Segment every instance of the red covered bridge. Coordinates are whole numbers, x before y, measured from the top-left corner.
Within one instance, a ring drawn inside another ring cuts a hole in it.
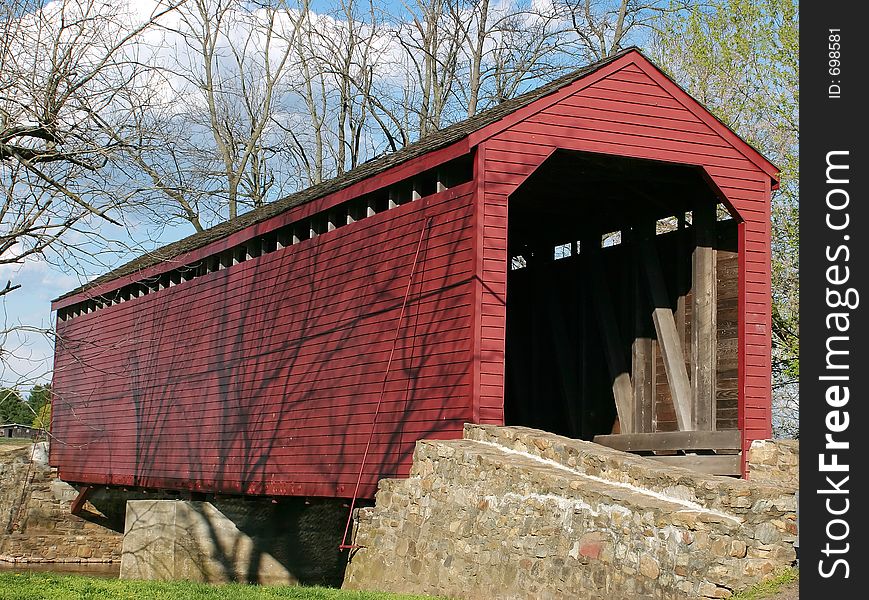
[[[372,496],[379,478],[406,474],[416,439],[460,437],[463,422],[526,425],[636,451],[657,451],[661,459],[723,472],[739,471],[739,449],[770,435],[770,197],[778,169],[704,109],[636,50],[628,50],[501,105],[333,179],[148,254],[56,300],[57,324],[52,435],[51,462],[64,480],[84,484],[227,493],[350,497],[362,468],[362,496]]]

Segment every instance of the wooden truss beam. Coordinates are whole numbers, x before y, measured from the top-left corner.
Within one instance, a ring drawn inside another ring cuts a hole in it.
[[[71,515],[79,516],[82,512],[85,504],[93,492],[95,487],[87,485],[79,488],[78,493],[71,503],[70,509]]]
[[[692,391],[679,334],[676,326],[658,256],[653,241],[646,239],[641,242],[641,252],[653,308],[653,319],[675,410],[678,428],[683,431],[693,429],[693,424],[691,413]]]
[[[691,338],[691,362],[692,370],[691,379],[693,395],[693,430],[714,430],[716,425],[716,357],[717,335],[717,280],[715,244],[716,238],[716,205],[713,201],[699,202],[693,212],[693,227],[695,234],[695,245],[692,262],[692,280],[693,296]]]

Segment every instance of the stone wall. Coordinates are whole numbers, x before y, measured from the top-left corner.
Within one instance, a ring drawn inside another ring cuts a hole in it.
[[[47,464],[47,443],[42,443],[0,454],[0,561],[19,562],[105,563],[119,561],[121,552],[123,517],[123,498],[103,491],[97,492],[85,506],[81,517],[70,514],[70,504],[77,494],[75,489],[56,478],[56,474]]]
[[[752,443],[748,456],[748,465],[749,477],[753,482],[779,485],[784,485],[794,489],[799,488],[799,440],[757,440]]]
[[[362,547],[352,556],[345,579],[345,587],[445,595],[458,598],[642,598],[647,599],[723,598],[772,574],[794,561],[795,501],[792,493],[746,481],[698,474],[592,444],[524,428],[467,425],[463,440],[418,442],[409,479],[381,481],[375,506],[359,512],[355,542]]]

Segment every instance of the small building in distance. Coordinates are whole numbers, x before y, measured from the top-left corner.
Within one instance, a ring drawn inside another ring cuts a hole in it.
[[[16,423],[9,423],[0,425],[0,438],[34,439],[42,431],[38,428],[35,428],[29,425],[25,425]]]
[[[69,483],[207,493],[348,498],[373,496],[380,478],[407,476],[415,443],[422,438],[460,438],[464,423],[523,425],[652,455],[664,462],[739,476],[750,444],[771,434],[771,376],[770,201],[779,170],[698,103],[638,51],[630,48],[320,184],[149,253],[55,300],[57,335],[53,388],[51,463]]]

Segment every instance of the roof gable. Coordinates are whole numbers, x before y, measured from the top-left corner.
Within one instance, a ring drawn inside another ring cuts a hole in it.
[[[780,171],[776,166],[730,128],[674,81],[636,48],[629,48],[598,68],[555,90],[533,102],[517,108],[504,117],[477,130],[469,136],[469,145],[474,146],[496,135],[599,82],[630,65],[634,65],[671,98],[695,117],[763,172],[777,185]]]
[[[724,139],[762,171],[766,173],[776,185],[779,183],[780,169],[729,127],[673,80],[656,65],[638,51],[635,52],[638,58],[634,63],[676,100]]]

